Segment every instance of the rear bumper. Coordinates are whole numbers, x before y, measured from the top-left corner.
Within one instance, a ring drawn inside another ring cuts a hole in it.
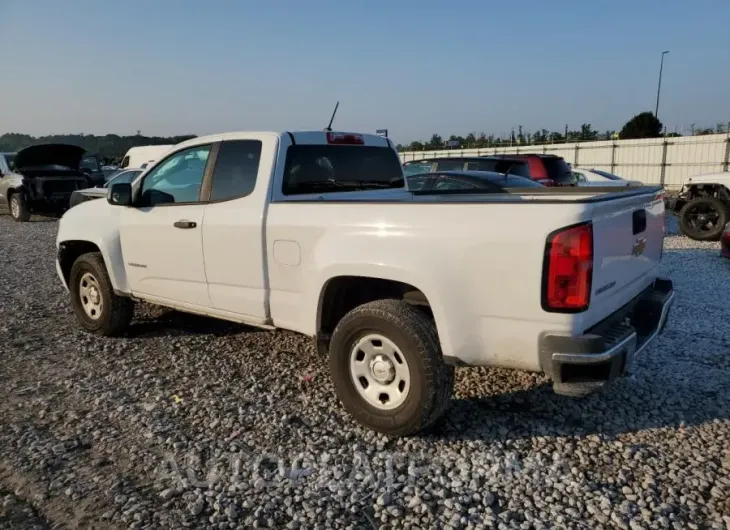
[[[540,358],[543,371],[553,379],[555,393],[579,397],[600,389],[628,372],[636,358],[656,336],[664,330],[675,293],[670,279],[656,279],[654,283],[623,307],[579,336],[572,336],[547,333],[540,338]]]

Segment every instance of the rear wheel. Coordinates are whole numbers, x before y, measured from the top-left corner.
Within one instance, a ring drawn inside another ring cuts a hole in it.
[[[725,226],[728,221],[728,209],[725,203],[720,199],[712,197],[703,197],[692,200],[684,205],[679,214],[679,226],[682,233],[693,240],[704,241],[714,241],[719,240]]]
[[[75,261],[71,271],[69,282],[72,305],[77,320],[85,331],[106,336],[115,336],[124,332],[133,318],[134,303],[131,299],[115,295],[101,253],[95,252],[82,255]]]
[[[431,425],[443,415],[449,403],[454,383],[454,369],[443,362],[435,326],[426,316],[405,302],[394,300],[381,300],[362,305],[349,312],[338,324],[333,333],[330,345],[330,370],[337,393],[346,410],[360,423],[369,428],[389,435],[402,436],[414,434]]]
[[[19,222],[27,222],[30,220],[31,214],[22,194],[18,192],[11,195],[9,203],[10,214],[14,221]]]

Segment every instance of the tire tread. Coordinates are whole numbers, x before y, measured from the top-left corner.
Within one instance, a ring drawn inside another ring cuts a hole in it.
[[[404,436],[415,434],[433,425],[446,411],[450,403],[454,382],[454,368],[444,363],[435,326],[427,316],[402,300],[383,299],[361,305],[346,314],[333,331],[333,339],[349,323],[357,319],[373,317],[387,321],[396,326],[418,347],[416,353],[422,361],[426,383],[422,398],[419,404],[418,411],[406,424],[391,428],[385,429],[367,425],[389,435]],[[330,352],[330,356],[335,355],[343,355],[343,352]]]
[[[730,219],[730,211],[725,203],[721,199],[714,197],[697,197],[687,202],[681,209],[678,215],[679,226],[682,234],[696,241],[714,241],[720,239],[725,223]],[[712,232],[699,236],[693,235],[691,230],[687,230],[685,218],[686,213],[691,206],[695,205],[699,202],[705,202],[705,201],[713,203],[713,205],[721,214],[720,228],[718,232]]]
[[[132,320],[134,312],[134,303],[131,299],[115,294],[101,252],[93,252],[81,255],[74,263],[70,276],[72,282],[79,268],[87,264],[92,269],[96,275],[103,293],[104,299],[108,304],[110,308],[109,318],[102,322],[100,326],[90,326],[81,318],[77,318],[84,329],[89,332],[104,336],[118,336],[124,333]],[[73,296],[75,296],[75,287],[71,287]]]

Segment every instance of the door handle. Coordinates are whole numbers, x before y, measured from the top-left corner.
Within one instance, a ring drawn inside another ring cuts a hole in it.
[[[180,220],[180,221],[175,222],[173,226],[177,228],[184,229],[191,229],[196,227],[197,226],[196,222],[184,220]]]

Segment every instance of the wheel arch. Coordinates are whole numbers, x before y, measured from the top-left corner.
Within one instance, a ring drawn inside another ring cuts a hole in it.
[[[69,285],[70,273],[74,263],[81,255],[92,252],[100,252],[115,294],[128,295],[129,291],[126,274],[121,256],[121,249],[110,248],[104,244],[104,240],[76,239],[66,239],[58,242],[58,253],[57,257],[59,272],[65,284]]]
[[[326,354],[332,332],[339,321],[351,310],[366,303],[384,299],[400,299],[421,310],[434,322],[439,340],[443,348],[447,333],[444,326],[437,295],[421,286],[419,282],[414,283],[399,275],[367,274],[369,273],[351,274],[342,273],[332,276],[322,283],[317,300],[316,319],[315,325],[317,349],[320,354]]]

